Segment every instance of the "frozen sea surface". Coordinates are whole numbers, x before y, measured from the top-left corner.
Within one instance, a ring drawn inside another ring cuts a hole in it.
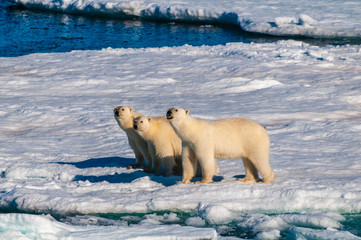
[[[168,239],[179,235],[187,239],[212,239],[230,236],[241,238],[276,239],[360,239],[361,185],[361,122],[361,64],[361,46],[355,45],[316,47],[295,40],[260,44],[230,43],[223,46],[191,46],[132,49],[104,49],[100,51],[74,51],[66,53],[41,53],[12,58],[0,58],[0,207],[3,212],[18,212],[0,215],[0,233],[2,238],[47,239],[83,238],[106,239],[110,236],[115,238]],[[220,173],[213,184],[176,185],[181,176],[161,177],[146,173],[138,169],[130,170],[126,167],[134,161],[134,155],[128,145],[126,137],[114,120],[112,110],[113,105],[133,106],[136,111],[149,116],[164,115],[169,107],[178,106],[189,109],[192,116],[208,120],[236,116],[248,117],[265,126],[271,138],[271,150],[270,161],[277,177],[273,184],[244,184],[235,180],[245,173],[241,160],[219,160]]]

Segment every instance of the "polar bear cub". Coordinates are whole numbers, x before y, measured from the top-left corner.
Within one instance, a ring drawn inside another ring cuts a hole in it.
[[[174,131],[168,120],[164,117],[149,117],[141,116],[133,119],[133,126],[136,131],[147,141],[149,151],[152,158],[152,170],[157,174],[161,174],[161,173],[165,176],[169,176],[175,171],[181,172],[181,158],[182,144],[181,140]]]
[[[151,158],[148,151],[147,143],[144,139],[139,136],[133,128],[133,118],[136,117],[142,116],[142,115],[133,111],[133,107],[119,106],[117,107],[113,107],[114,116],[120,128],[125,131],[128,139],[129,144],[133,150],[135,154],[136,160],[136,164],[128,166],[130,169],[142,167],[144,163],[145,170],[151,166]],[[145,159],[145,164],[144,162]]]
[[[201,167],[202,175],[202,179],[199,183],[211,183],[215,172],[216,164],[215,158],[242,158],[245,169],[245,177],[237,180],[247,183],[258,182],[258,171],[261,175],[264,183],[272,183],[274,179],[274,174],[269,162],[269,153],[270,141],[267,133],[265,129],[254,121],[243,118],[234,118],[211,121],[206,121],[192,118],[189,114],[189,111],[181,108],[170,108],[166,115],[171,124],[178,136],[182,139],[183,149],[182,153],[183,173],[183,178],[181,183],[189,183],[197,168],[196,159],[197,158]]]

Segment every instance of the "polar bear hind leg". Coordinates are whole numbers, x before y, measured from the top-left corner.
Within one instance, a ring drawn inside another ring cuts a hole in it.
[[[274,179],[274,173],[269,163],[269,145],[265,144],[264,143],[264,147],[255,152],[254,156],[252,156],[252,162],[260,174],[262,178],[262,182],[265,183],[272,183]]]
[[[259,149],[252,157],[251,161],[260,174],[262,178],[262,182],[265,183],[272,183],[274,179],[274,173],[269,163],[269,154],[268,147],[266,151],[266,149]]]
[[[242,160],[244,165],[245,171],[245,176],[246,177],[242,178],[236,180],[243,182],[244,183],[253,183],[257,182],[259,178],[258,177],[258,173],[257,169],[251,161],[247,157],[243,157]]]

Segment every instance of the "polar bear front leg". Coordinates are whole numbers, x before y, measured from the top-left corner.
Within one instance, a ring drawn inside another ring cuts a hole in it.
[[[163,176],[167,177],[171,175],[172,175],[174,166],[176,165],[175,162],[174,156],[169,156],[171,155],[164,157],[161,159],[163,172]]]
[[[215,175],[216,171],[217,164],[214,155],[214,151],[213,149],[209,149],[209,146],[205,148],[196,150],[196,154],[202,171],[202,180],[195,183],[212,183],[213,181],[213,176]]]
[[[133,169],[140,168],[143,164],[144,159],[143,155],[139,150],[136,143],[133,139],[129,139],[129,144],[133,150],[136,158],[136,163],[128,166],[128,169]]]
[[[156,150],[154,144],[148,140],[147,145],[149,153],[149,156],[151,160],[150,163],[150,169],[149,169],[145,172],[152,173],[156,173],[160,174],[160,172],[161,162],[156,153]]]
[[[162,164],[162,160],[157,154],[153,159],[153,166],[154,174],[158,176],[162,174],[161,170]]]
[[[143,168],[145,172],[150,172],[148,173],[152,172],[152,157],[148,150],[146,151],[142,151],[142,153],[144,157],[144,160],[143,164],[144,162]]]
[[[149,149],[148,144],[145,140],[141,140],[138,142],[139,148],[139,149],[144,159],[143,163],[143,167],[144,171],[149,172],[151,172],[152,164],[152,157]]]
[[[195,154],[194,153],[190,146],[189,146],[186,144],[182,143],[182,159],[183,173],[183,177],[181,183],[189,184],[191,179],[194,177],[196,170],[197,167]]]

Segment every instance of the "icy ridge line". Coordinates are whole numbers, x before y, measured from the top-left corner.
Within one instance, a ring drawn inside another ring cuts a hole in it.
[[[9,0],[15,3],[22,5],[30,9],[34,9],[49,10],[58,12],[82,14],[96,16],[104,16],[125,19],[138,19],[159,21],[172,22],[189,22],[201,24],[209,24],[230,25],[238,27],[247,32],[279,36],[331,36],[339,34],[334,31],[323,31],[318,25],[318,21],[305,14],[299,14],[299,17],[270,16],[270,21],[251,19],[247,15],[254,14],[237,10],[228,12],[227,7],[221,7],[211,4],[207,7],[195,5],[187,6],[187,3],[183,2],[171,3],[167,2],[135,1],[130,1],[110,2],[101,0],[97,1],[69,0],[60,0],[56,1],[44,0]]]
[[[149,20],[161,20],[168,21],[189,22],[206,23],[229,24],[240,26],[239,16],[236,12],[216,11],[212,9],[194,9],[181,6],[164,6],[154,3],[148,3],[140,1],[134,1],[114,3],[114,2],[89,1],[75,0],[52,1],[46,0],[10,0],[13,2],[24,6],[31,9],[38,9],[69,13],[80,13],[103,16],[110,16],[128,19],[137,18]]]

